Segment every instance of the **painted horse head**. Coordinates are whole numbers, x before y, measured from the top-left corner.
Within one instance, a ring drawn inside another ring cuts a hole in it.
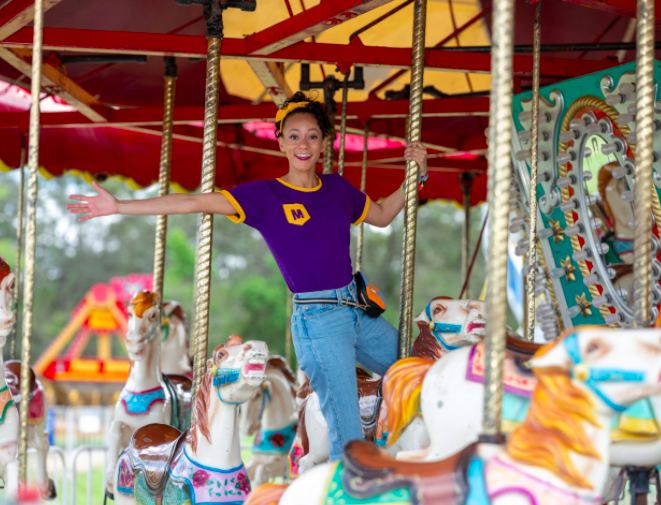
[[[428,305],[415,319],[423,331],[423,326],[427,325],[432,334],[445,351],[450,351],[480,342],[484,339],[485,331],[485,305],[484,301],[465,299],[453,299],[449,297],[441,296],[433,299]]]
[[[15,287],[15,277],[6,261],[0,255],[0,347],[4,345],[7,337],[16,321],[14,313],[12,309],[13,295]]]
[[[137,293],[130,302],[128,309],[129,316],[128,327],[128,331],[126,337],[126,347],[130,361],[141,361],[145,356],[145,349],[148,344],[160,338],[161,314],[161,307],[159,295],[149,291],[144,290]]]
[[[212,434],[210,428],[213,424],[213,417],[220,407],[224,405],[235,406],[243,404],[251,399],[256,390],[260,389],[266,377],[265,368],[268,357],[268,348],[265,342],[257,341],[249,341],[244,343],[241,337],[232,335],[225,344],[219,345],[214,351],[207,363],[207,371],[202,379],[199,389],[194,402],[194,422],[191,427],[188,440],[194,453],[197,451],[197,438],[201,433],[211,445]]]

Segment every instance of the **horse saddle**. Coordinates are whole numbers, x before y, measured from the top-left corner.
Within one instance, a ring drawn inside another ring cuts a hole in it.
[[[523,340],[516,335],[509,332],[507,334],[506,346],[506,350],[508,354],[525,361],[529,360],[543,345]]]
[[[390,456],[374,444],[362,441],[352,441],[344,446],[344,472],[342,476],[343,487],[352,496],[359,499],[368,499],[392,490],[405,487],[411,491],[413,505],[463,504],[468,496],[467,470],[478,444],[473,444],[449,458],[436,462],[413,462],[399,461]]]
[[[382,393],[382,378],[374,379],[364,370],[357,368],[356,371],[357,377],[358,399],[363,434],[366,440],[373,441],[375,437],[378,423],[378,417],[383,396]]]
[[[191,379],[187,376],[176,374],[164,374],[163,377],[165,385],[172,398],[171,407],[171,423],[174,427],[183,431],[188,427],[192,403],[192,390],[193,384]]]
[[[10,360],[5,362],[5,379],[12,396],[17,404],[20,402],[21,369],[21,362],[17,360]],[[36,376],[32,368],[30,368],[30,399],[34,394],[37,387],[37,383]]]
[[[157,496],[161,496],[166,480],[165,479],[173,459],[185,441],[187,432],[181,432],[172,426],[161,424],[150,424],[135,430],[127,450],[133,475],[139,470],[143,473],[147,487],[151,493]]]

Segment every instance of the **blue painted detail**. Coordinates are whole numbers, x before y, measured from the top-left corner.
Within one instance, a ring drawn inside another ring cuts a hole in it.
[[[163,388],[155,388],[155,389],[143,392],[132,392],[125,389],[122,391],[119,398],[124,402],[126,409],[129,414],[139,415],[148,413],[152,404],[158,401],[166,401],[166,396]]]
[[[467,478],[469,486],[469,493],[465,503],[465,505],[489,505],[489,501],[484,476],[484,462],[478,457],[474,457],[470,462],[467,473]]]
[[[581,379],[584,383],[589,388],[611,408],[617,412],[624,412],[628,407],[616,403],[612,400],[598,387],[598,383],[603,382],[643,382],[645,377],[644,372],[618,369],[594,369],[590,368],[588,370],[588,376],[586,380]],[[573,333],[565,337],[563,341],[564,346],[569,356],[572,360],[575,366],[570,375],[575,378],[575,372],[576,366],[580,365],[582,361],[578,345],[577,334]]]
[[[431,312],[431,302],[426,308],[426,313],[429,320],[429,327],[431,332],[434,336],[446,349],[450,351],[459,349],[461,347],[451,345],[446,342],[441,335],[441,333],[458,333],[462,331],[462,326],[453,324],[439,323],[434,322]]]
[[[295,437],[297,422],[291,425],[278,430],[261,430],[257,437],[255,439],[252,449],[253,453],[280,453],[284,454],[288,452],[292,445]]]
[[[217,368],[214,375],[213,382],[213,386],[219,386],[230,383],[237,382],[240,376],[240,369]]]

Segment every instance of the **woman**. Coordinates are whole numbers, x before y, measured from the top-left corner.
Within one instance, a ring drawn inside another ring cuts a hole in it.
[[[330,120],[321,104],[298,92],[286,102],[276,117],[276,133],[281,151],[285,153],[289,162],[289,172],[280,179],[253,181],[222,192],[189,195],[175,194],[144,200],[118,200],[94,183],[98,196],[71,195],[70,198],[84,202],[66,206],[73,213],[87,214],[80,221],[113,214],[156,215],[212,213],[225,215],[235,223],[244,223],[258,230],[265,239],[291,291],[295,293],[292,331],[297,360],[319,396],[323,413],[329,427],[331,462],[341,457],[343,444],[362,437],[357,397],[355,361],[381,376],[397,358],[397,330],[382,317],[370,318],[362,309],[336,304],[307,303],[306,299],[323,298],[356,301],[356,288],[353,281],[350,253],[350,225],[364,222],[381,227],[389,225],[405,203],[403,192],[399,189],[379,203],[375,203],[337,174],[319,175],[314,172],[331,130]],[[413,143],[405,148],[405,158],[420,165],[420,186],[427,179],[426,150],[421,143]]]

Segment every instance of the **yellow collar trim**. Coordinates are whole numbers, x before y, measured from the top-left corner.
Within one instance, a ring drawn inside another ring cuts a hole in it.
[[[317,176],[316,177],[318,181],[318,185],[313,188],[303,188],[296,186],[293,185],[285,181],[280,178],[275,179],[282,184],[290,188],[298,191],[307,192],[312,192],[316,191],[320,189],[322,185],[322,183],[321,179]]]

